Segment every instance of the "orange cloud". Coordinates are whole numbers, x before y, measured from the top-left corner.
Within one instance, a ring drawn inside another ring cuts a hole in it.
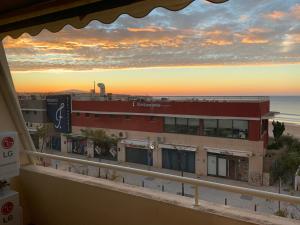
[[[300,4],[298,4],[294,5],[291,9],[291,13],[295,18],[300,19]]]
[[[270,29],[263,28],[257,27],[251,27],[253,28],[249,28],[248,31],[250,33],[265,33],[270,32]]]
[[[164,29],[157,27],[147,27],[143,28],[127,28],[128,31],[133,32],[154,32],[161,31]]]
[[[253,36],[246,36],[241,39],[241,43],[248,44],[264,44],[269,43],[269,40]]]
[[[270,13],[269,13],[263,16],[266,18],[272,20],[282,20],[285,16],[286,18],[286,13],[282,11],[274,11]]]
[[[214,45],[221,46],[232,45],[232,41],[231,41],[224,39],[206,39],[203,45],[205,46],[206,45]]]

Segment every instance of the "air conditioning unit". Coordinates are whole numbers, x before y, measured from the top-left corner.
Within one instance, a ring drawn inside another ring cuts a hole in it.
[[[122,131],[118,133],[119,138],[124,139],[128,138],[127,137],[127,132]]]
[[[165,141],[165,137],[157,137],[157,143],[160,144],[164,143]]]

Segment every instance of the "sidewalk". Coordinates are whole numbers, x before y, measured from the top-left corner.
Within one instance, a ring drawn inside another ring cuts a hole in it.
[[[254,211],[255,209],[259,212],[269,213],[274,214],[278,209],[279,205],[278,201],[274,201],[255,197],[222,191],[204,187],[200,187],[199,192],[200,200],[203,200],[216,203],[223,204],[227,201],[227,205]],[[159,191],[163,191],[180,195],[182,194],[182,184],[177,182],[136,175],[117,171],[115,181],[122,183],[123,181],[128,184],[154,189]],[[60,162],[53,160],[52,165],[54,168],[58,167],[58,169],[67,170],[77,173],[86,174],[96,177],[99,177],[99,171],[102,178],[110,177],[113,172],[106,169],[100,169],[95,167],[78,165],[72,164],[70,168],[70,163]],[[222,178],[205,176],[196,178],[195,174],[188,173],[184,173],[184,176],[192,178],[205,180],[225,184],[272,192],[278,192],[278,186],[272,186],[268,187],[262,186],[259,187],[250,185],[246,182],[231,180]],[[148,170],[164,173],[181,176],[181,172],[172,170],[155,168],[145,165],[105,160],[101,160],[102,163],[116,164],[124,166]],[[300,219],[300,205],[296,206],[284,202],[280,202],[281,210],[286,208],[290,215],[291,215],[295,218]],[[96,158],[91,158],[87,159],[87,157],[80,155],[68,153],[67,155],[60,152],[53,151],[49,153],[94,161],[100,161]],[[184,183],[184,195],[187,197],[194,197],[194,187]],[[289,195],[291,194],[282,186],[281,193]],[[294,196],[300,196],[298,191]]]

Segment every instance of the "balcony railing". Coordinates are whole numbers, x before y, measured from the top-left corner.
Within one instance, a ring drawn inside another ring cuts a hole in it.
[[[199,205],[199,187],[206,187],[229,192],[236,193],[258,197],[272,200],[281,201],[287,202],[293,204],[300,204],[300,197],[298,197],[270,192],[235,186],[217,183],[203,180],[185,177],[156,172],[117,165],[110,164],[74,158],[56,155],[38,152],[30,151],[26,151],[27,154],[32,157],[39,157],[46,158],[85,165],[92,166],[99,168],[103,168],[110,169],[114,171],[118,171],[125,172],[132,174],[152,177],[187,184],[194,186],[194,203],[196,206]]]

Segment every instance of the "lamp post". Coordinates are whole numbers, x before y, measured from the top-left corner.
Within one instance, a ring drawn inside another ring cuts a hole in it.
[[[183,162],[184,156],[184,152],[177,149],[177,154],[178,164],[179,170],[181,171],[181,175],[183,178],[184,174]],[[184,195],[184,183],[182,183],[182,191],[181,193],[183,197]]]
[[[154,144],[152,143],[150,143],[149,146],[148,151],[147,162],[148,166],[148,170],[152,169],[151,168],[151,160],[153,157],[153,151],[155,148]]]

